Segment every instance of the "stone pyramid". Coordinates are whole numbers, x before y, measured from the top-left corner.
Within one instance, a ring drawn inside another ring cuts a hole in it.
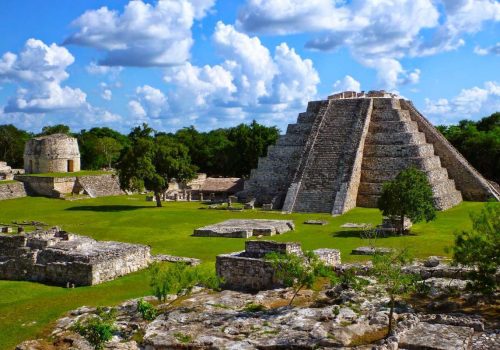
[[[253,170],[241,196],[253,197],[260,203],[272,203],[273,207],[288,212],[328,212],[334,214],[341,214],[355,207],[376,207],[383,183],[394,178],[400,171],[413,166],[425,172],[432,186],[436,207],[442,211],[458,204],[463,200],[485,201],[490,198],[500,199],[500,195],[431,124],[409,101],[383,91],[372,91],[366,94],[348,91],[330,96],[327,100],[310,102],[306,112],[299,114],[297,123],[288,125],[286,134],[280,137],[276,145],[269,148],[267,157],[259,159],[258,168]]]

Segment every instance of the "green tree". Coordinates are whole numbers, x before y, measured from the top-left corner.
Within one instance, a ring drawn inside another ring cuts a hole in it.
[[[414,223],[424,220],[429,221],[434,220],[436,210],[434,205],[432,189],[426,176],[423,172],[411,167],[398,174],[394,180],[384,183],[381,196],[378,201],[378,207],[383,213],[383,215],[395,218],[399,221],[399,226],[400,234],[404,234],[404,219],[408,218]]]
[[[333,277],[332,270],[325,265],[319,258],[317,255],[310,251],[306,251],[303,256],[292,254],[270,253],[266,255],[266,259],[271,263],[275,271],[275,277],[284,284],[284,285],[293,289],[293,295],[289,303],[290,306],[300,291],[305,288],[311,288],[320,277]]]
[[[122,149],[130,144],[128,137],[118,132],[106,127],[102,128],[93,128],[89,130],[81,130],[77,135],[78,142],[81,156],[82,168],[87,169],[100,169],[110,165],[109,159],[103,151],[105,151],[102,145],[102,139],[112,139],[117,142],[116,147]],[[114,153],[111,157],[111,162],[112,164],[116,162],[119,155],[119,152]],[[115,142],[109,140],[108,143],[115,143]]]
[[[17,128],[13,125],[9,124],[10,125],[0,125],[0,160],[7,162],[11,166],[17,168],[22,168],[24,164],[23,162],[23,158],[25,143],[33,136],[27,132]]]
[[[405,296],[412,292],[416,289],[417,282],[418,278],[414,275],[404,273],[402,268],[412,262],[407,250],[399,252],[394,251],[392,254],[375,254],[372,259],[373,265],[371,272],[372,275],[377,278],[378,283],[383,286],[389,297],[389,306],[388,337],[391,333],[393,328],[393,318],[395,302],[398,298]]]
[[[117,160],[123,147],[117,140],[111,137],[105,137],[97,139],[97,148],[104,157],[108,168],[112,168],[112,163]]]
[[[469,278],[472,282],[467,286],[472,290],[480,292],[484,294],[492,294],[498,290],[498,283],[496,277],[500,261],[500,204],[491,202],[493,203],[487,203],[479,214],[471,214],[472,226],[472,230],[468,231],[463,231],[456,235],[455,244],[452,250],[454,263],[464,265],[472,268],[469,274]]]
[[[100,350],[104,348],[104,344],[112,338],[113,334],[117,329],[115,325],[116,315],[116,309],[111,309],[107,311],[103,308],[98,307],[96,313],[83,321],[79,320],[72,326],[72,330],[78,333],[86,339],[96,350]]]
[[[56,124],[58,125],[46,126],[43,127],[41,133],[37,135],[39,136],[43,136],[61,133],[62,134],[72,135],[71,131],[69,126],[62,124]]]
[[[167,190],[169,181],[174,178],[180,182],[185,182],[195,177],[196,173],[196,169],[191,163],[187,148],[169,135],[162,135],[152,136],[153,130],[146,125],[141,126],[143,127],[135,128],[130,135],[131,143],[124,151],[117,166],[121,187],[126,190],[134,190],[139,191],[145,188],[146,190],[153,191],[156,199],[157,207],[162,207],[161,194]]]

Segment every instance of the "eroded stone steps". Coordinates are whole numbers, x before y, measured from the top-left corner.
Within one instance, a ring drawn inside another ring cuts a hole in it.
[[[433,192],[437,196],[441,196],[445,195],[449,192],[455,190],[455,183],[453,179],[446,179],[442,181],[430,182]],[[384,183],[382,182],[369,183],[367,182],[362,182],[359,187],[358,193],[364,195],[381,195]]]
[[[441,167],[441,162],[438,156],[434,155],[430,157],[364,157],[362,164],[362,171],[367,170],[403,170],[409,167],[413,166],[418,168],[422,170],[426,170],[433,169]]]
[[[410,112],[407,110],[395,109],[385,110],[375,109],[372,115],[371,120],[373,122],[380,122],[401,121],[411,121]]]
[[[425,144],[426,142],[425,134],[421,132],[398,132],[389,134],[385,132],[381,133],[369,133],[366,138],[365,144],[368,145],[372,144],[381,145],[398,145],[421,144]]]
[[[401,170],[397,169],[390,170],[363,170],[361,177],[361,182],[373,183],[380,182],[385,182],[394,179]],[[440,181],[445,180],[449,178],[447,170],[442,167],[438,167],[440,168],[431,169],[424,171],[430,181]]]
[[[433,144],[402,145],[388,145],[366,144],[364,150],[364,155],[367,157],[430,157],[435,155]]]
[[[419,131],[418,126],[416,122],[409,120],[411,121],[396,121],[374,122],[370,123],[369,133],[388,133],[392,134],[396,132],[405,132],[414,133]]]

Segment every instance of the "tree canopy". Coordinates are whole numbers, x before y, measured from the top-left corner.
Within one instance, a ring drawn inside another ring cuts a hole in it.
[[[0,125],[0,161],[5,161],[11,166],[15,168],[23,168],[23,157],[25,144],[33,135],[23,130],[17,128],[13,125],[9,124],[10,125]]]
[[[381,196],[378,201],[378,206],[385,216],[396,217],[400,221],[399,228],[401,234],[404,230],[404,218],[407,217],[414,223],[424,220],[429,221],[434,219],[436,210],[434,206],[432,189],[426,176],[423,172],[413,167],[411,167],[399,173],[394,180],[384,183]]]

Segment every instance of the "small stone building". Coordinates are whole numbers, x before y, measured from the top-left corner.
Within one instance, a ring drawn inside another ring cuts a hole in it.
[[[217,275],[224,281],[222,286],[226,289],[249,291],[253,292],[257,291],[283,287],[282,283],[278,280],[271,262],[267,261],[265,257],[268,253],[275,252],[282,254],[290,254],[303,255],[301,244],[296,242],[278,242],[263,240],[250,240],[245,242],[245,251],[219,255],[216,258],[216,269]],[[312,251],[328,266],[334,267],[341,263],[340,251],[335,249],[319,249]]]
[[[76,172],[80,171],[80,154],[78,144],[76,138],[63,134],[54,134],[46,136],[36,137],[28,141],[25,146],[24,155],[24,167],[26,173],[39,173],[62,172]]]

